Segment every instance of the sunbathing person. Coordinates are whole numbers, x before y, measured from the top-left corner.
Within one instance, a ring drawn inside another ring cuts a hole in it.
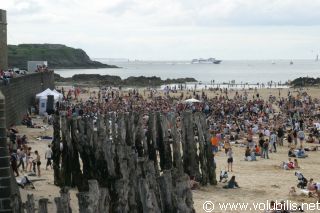
[[[304,150],[307,151],[316,151],[319,149],[316,147],[305,147]]]

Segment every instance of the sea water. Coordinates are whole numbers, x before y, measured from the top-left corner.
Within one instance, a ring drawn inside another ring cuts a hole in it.
[[[259,60],[238,61],[226,60],[221,62],[221,64],[191,64],[190,61],[137,61],[115,62],[102,61],[102,62],[119,66],[120,68],[83,69],[59,69],[54,71],[64,77],[71,77],[76,74],[90,74],[113,75],[119,76],[123,79],[132,76],[153,76],[162,77],[160,79],[192,77],[202,82],[202,85],[210,85],[213,80],[215,84],[229,83],[234,80],[236,84],[243,84],[247,83],[251,84],[262,83],[266,84],[271,81],[284,83],[299,77],[320,77],[320,61],[310,60],[294,60],[292,65],[289,60]]]

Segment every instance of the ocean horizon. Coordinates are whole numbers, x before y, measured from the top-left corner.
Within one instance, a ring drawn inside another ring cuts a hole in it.
[[[90,74],[111,75],[115,75],[119,76],[123,79],[132,76],[148,76],[146,77],[156,76],[165,79],[192,77],[204,84],[211,84],[212,80],[216,83],[227,83],[234,81],[238,84],[243,84],[247,83],[251,84],[262,83],[266,84],[271,81],[279,83],[284,83],[295,79],[299,77],[319,77],[320,65],[320,61],[310,60],[293,60],[293,64],[289,64],[291,60],[224,60],[219,64],[193,64],[189,61],[144,61],[140,60],[130,61],[116,61],[99,59],[100,62],[119,66],[120,68],[81,69],[56,69],[55,72],[63,77],[71,77],[76,74]]]

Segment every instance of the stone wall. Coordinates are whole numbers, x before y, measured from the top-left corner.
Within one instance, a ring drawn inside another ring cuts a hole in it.
[[[44,72],[42,73],[37,73],[29,74],[25,76],[11,79],[10,80],[9,84],[5,84],[0,81],[0,90],[5,97],[6,103],[5,102],[6,112],[6,122],[7,126],[14,124],[20,124],[23,117],[28,111],[28,109],[36,103],[35,96],[37,94],[48,88],[53,89],[54,87],[54,76],[53,72]]]
[[[10,180],[11,180],[10,167],[9,159],[10,159],[8,151],[6,139],[7,139],[6,135],[5,116],[5,100],[4,96],[3,96],[0,91],[0,157],[0,186],[1,190],[0,197],[0,212],[12,212],[12,210],[10,206],[11,187]]]
[[[0,9],[0,69],[7,69],[8,67],[8,55],[7,50],[8,52],[7,45],[7,26],[6,11]]]

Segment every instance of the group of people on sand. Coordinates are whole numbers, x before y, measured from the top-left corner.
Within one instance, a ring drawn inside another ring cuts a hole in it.
[[[9,139],[9,148],[10,160],[10,164],[15,176],[19,176],[21,172],[24,173],[28,173],[28,175],[34,175],[41,176],[41,158],[40,154],[38,150],[32,151],[32,147],[28,143],[26,135],[20,136],[18,131],[15,125],[11,125],[7,131],[7,135]],[[49,144],[45,154],[45,159],[47,159],[46,170],[50,166],[52,169],[52,161],[51,163],[52,156],[52,152],[51,147]]]
[[[313,144],[309,149],[305,147],[305,142],[319,143],[319,123],[319,118],[317,117],[320,100],[312,97],[305,91],[296,91],[296,95],[290,90],[286,96],[282,96],[276,97],[271,95],[265,99],[260,96],[258,89],[251,97],[248,91],[244,90],[235,91],[233,96],[230,95],[230,90],[226,89],[222,90],[216,90],[213,96],[208,94],[208,90],[194,91],[180,91],[180,95],[176,88],[172,91],[167,87],[164,95],[160,95],[160,91],[149,89],[140,90],[134,89],[125,92],[120,89],[109,87],[105,87],[95,92],[90,92],[90,97],[86,100],[79,100],[79,94],[74,94],[74,100],[72,97],[73,94],[69,92],[66,98],[59,105],[59,110],[66,111],[68,116],[73,117],[91,117],[95,119],[101,114],[112,113],[122,113],[135,112],[144,115],[145,131],[147,131],[148,115],[151,112],[160,112],[166,115],[176,117],[176,123],[170,125],[175,125],[178,129],[181,128],[181,116],[184,111],[201,112],[206,116],[206,121],[211,135],[211,139],[212,152],[215,159],[219,157],[216,153],[220,150],[224,149],[226,155],[228,167],[228,171],[233,171],[234,154],[232,146],[236,144],[244,147],[245,159],[249,161],[257,160],[257,156],[263,159],[268,159],[278,152],[278,147],[285,147],[285,142],[288,146],[288,156],[292,158],[298,158],[306,157],[306,151],[317,150]],[[294,167],[297,168],[298,163],[297,159],[286,162],[288,168]],[[196,103],[188,103],[183,100],[193,98],[200,100]]]

